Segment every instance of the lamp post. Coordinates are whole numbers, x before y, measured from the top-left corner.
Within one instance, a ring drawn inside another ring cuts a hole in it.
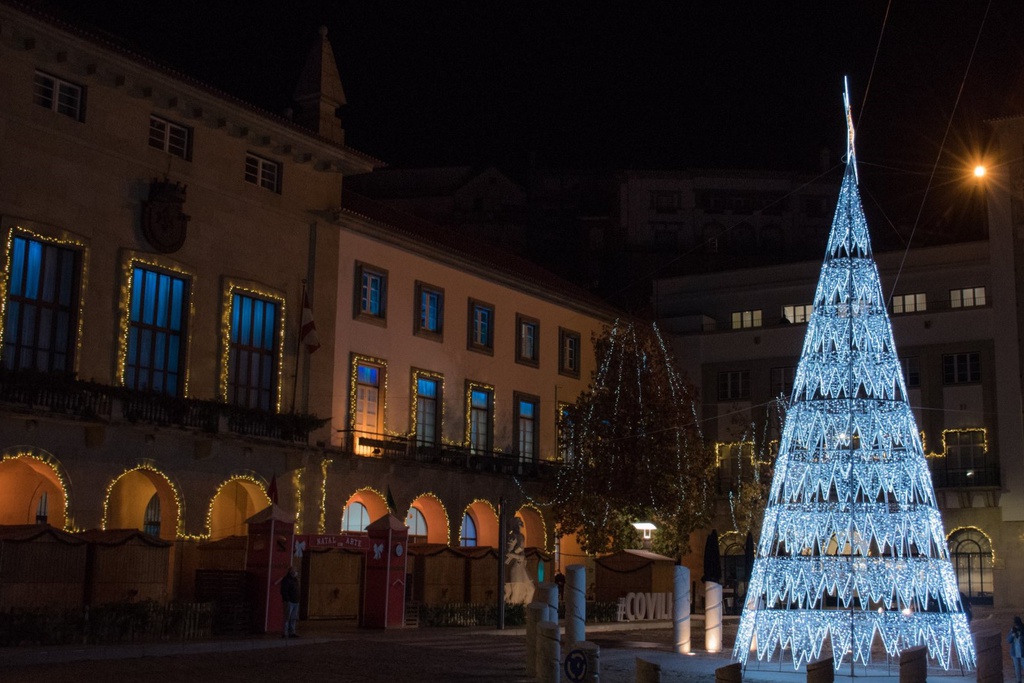
[[[642,532],[643,544],[643,549],[650,550],[651,546],[652,532],[658,529],[652,522],[633,522],[632,526],[639,531]]]

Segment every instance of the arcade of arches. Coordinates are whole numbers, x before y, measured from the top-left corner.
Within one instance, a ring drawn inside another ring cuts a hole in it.
[[[270,504],[269,483],[248,471],[229,476],[216,487],[208,501],[188,500],[174,478],[149,461],[140,461],[137,465],[114,476],[107,482],[102,504],[102,529],[135,528],[166,540],[185,539],[213,541],[246,533],[246,520]],[[0,462],[0,524],[27,524],[46,523],[59,528],[76,530],[75,520],[67,516],[74,494],[69,477],[56,457],[43,451],[31,449],[4,453]],[[500,548],[498,513],[494,505],[486,499],[477,498],[460,510],[451,510],[433,493],[416,495],[402,514],[414,541],[463,547],[487,546]],[[374,488],[364,487],[357,490],[347,499],[340,524],[325,523],[325,533],[362,533],[370,523],[389,512],[387,498]],[[551,550],[551,530],[541,510],[528,503],[517,510],[514,515],[521,520],[526,546]],[[189,534],[184,521],[187,502],[206,510],[204,527],[201,534]],[[562,538],[559,545],[567,550],[566,561],[574,561],[576,545],[573,538]]]

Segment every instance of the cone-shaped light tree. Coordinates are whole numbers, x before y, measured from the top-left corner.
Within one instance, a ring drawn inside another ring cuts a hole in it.
[[[837,670],[845,658],[867,665],[877,636],[889,657],[921,644],[943,668],[949,668],[954,648],[961,666],[973,667],[975,654],[919,434],[910,406],[858,190],[852,120],[847,93],[848,159],[784,426],[749,589],[735,642],[734,657],[745,663],[753,648],[759,660],[791,657],[795,668],[818,658],[828,641]]]

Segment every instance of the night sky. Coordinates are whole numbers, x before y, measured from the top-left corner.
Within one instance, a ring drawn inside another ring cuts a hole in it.
[[[287,106],[299,71],[319,25],[327,25],[349,103],[342,115],[349,145],[397,167],[492,163],[521,178],[528,168],[645,168],[732,167],[815,172],[822,147],[838,157],[846,145],[841,100],[843,74],[849,74],[858,129],[858,157],[867,203],[876,191],[907,213],[920,202],[948,124],[953,121],[934,186],[947,187],[961,179],[962,162],[983,146],[987,117],[1024,112],[1021,100],[1010,97],[1024,86],[1024,3],[1015,1],[857,2],[543,2],[331,0],[268,3],[202,0],[157,3],[134,0],[44,0],[65,15],[121,37],[123,43],[246,100],[280,113]]]

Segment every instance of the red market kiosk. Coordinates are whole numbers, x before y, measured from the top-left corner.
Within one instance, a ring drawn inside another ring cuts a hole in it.
[[[366,553],[364,580],[363,626],[369,628],[399,628],[404,626],[405,614],[405,591],[407,560],[407,545],[408,529],[402,521],[393,515],[389,514],[367,526],[368,547]]]
[[[273,504],[246,520],[248,527],[246,569],[253,584],[253,627],[256,632],[261,633],[281,629],[283,625],[283,607],[279,590],[279,582],[291,566],[294,543],[294,515]]]

